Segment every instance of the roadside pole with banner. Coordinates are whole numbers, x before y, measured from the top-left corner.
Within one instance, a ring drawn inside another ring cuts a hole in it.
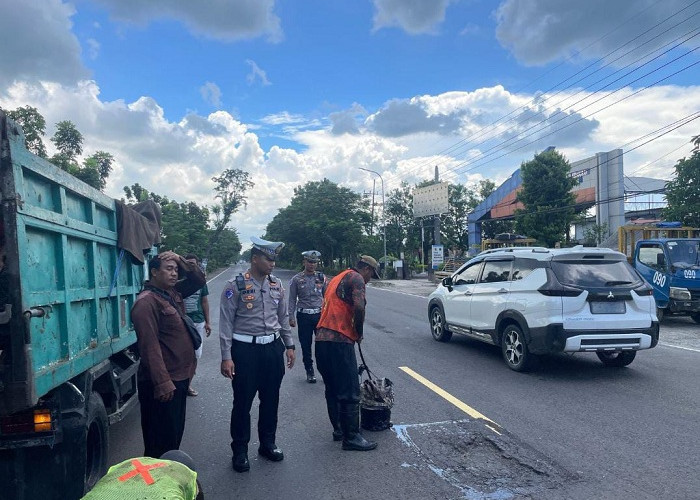
[[[432,267],[433,271],[438,270],[440,265],[444,264],[444,245],[432,245]]]

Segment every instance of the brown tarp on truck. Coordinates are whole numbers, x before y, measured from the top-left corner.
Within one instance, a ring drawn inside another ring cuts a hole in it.
[[[115,200],[117,209],[117,224],[118,246],[131,254],[139,263],[144,263],[144,256],[153,246],[161,244],[161,208],[156,202],[150,200],[131,205],[127,205],[119,200]]]

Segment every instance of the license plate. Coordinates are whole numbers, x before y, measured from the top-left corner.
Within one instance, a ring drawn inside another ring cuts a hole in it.
[[[590,302],[591,314],[624,314],[626,311],[626,306],[624,301],[608,301],[604,302]]]

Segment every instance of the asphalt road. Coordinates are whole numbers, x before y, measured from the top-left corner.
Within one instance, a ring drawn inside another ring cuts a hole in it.
[[[366,361],[377,375],[390,378],[395,384],[396,403],[392,411],[393,430],[364,434],[380,443],[373,452],[345,452],[332,440],[323,397],[323,383],[307,384],[300,360],[286,375],[282,385],[277,444],[285,451],[285,461],[272,464],[256,455],[257,442],[250,444],[251,471],[241,474],[231,471],[229,425],[232,396],[229,382],[219,374],[218,319],[217,305],[225,280],[233,276],[232,268],[209,282],[214,334],[205,341],[204,353],[193,384],[201,395],[188,399],[188,418],[182,447],[196,460],[207,499],[317,498],[364,499],[371,498],[570,499],[683,499],[700,498],[700,405],[699,372],[700,351],[691,345],[697,328],[682,318],[666,322],[662,328],[663,346],[640,353],[630,367],[619,369],[604,368],[593,354],[547,357],[536,371],[524,375],[510,371],[503,363],[497,348],[456,336],[447,345],[433,341],[427,323],[427,298],[380,288],[369,288],[364,347]],[[110,464],[142,454],[138,410],[110,429]],[[257,404],[253,405],[253,440],[256,436]],[[276,271],[286,283],[292,272]]]

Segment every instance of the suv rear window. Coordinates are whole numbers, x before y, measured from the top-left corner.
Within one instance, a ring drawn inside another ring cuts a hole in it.
[[[641,283],[640,279],[631,266],[626,261],[614,261],[599,260],[595,261],[551,261],[551,267],[560,283],[580,287],[596,287],[627,286]]]

